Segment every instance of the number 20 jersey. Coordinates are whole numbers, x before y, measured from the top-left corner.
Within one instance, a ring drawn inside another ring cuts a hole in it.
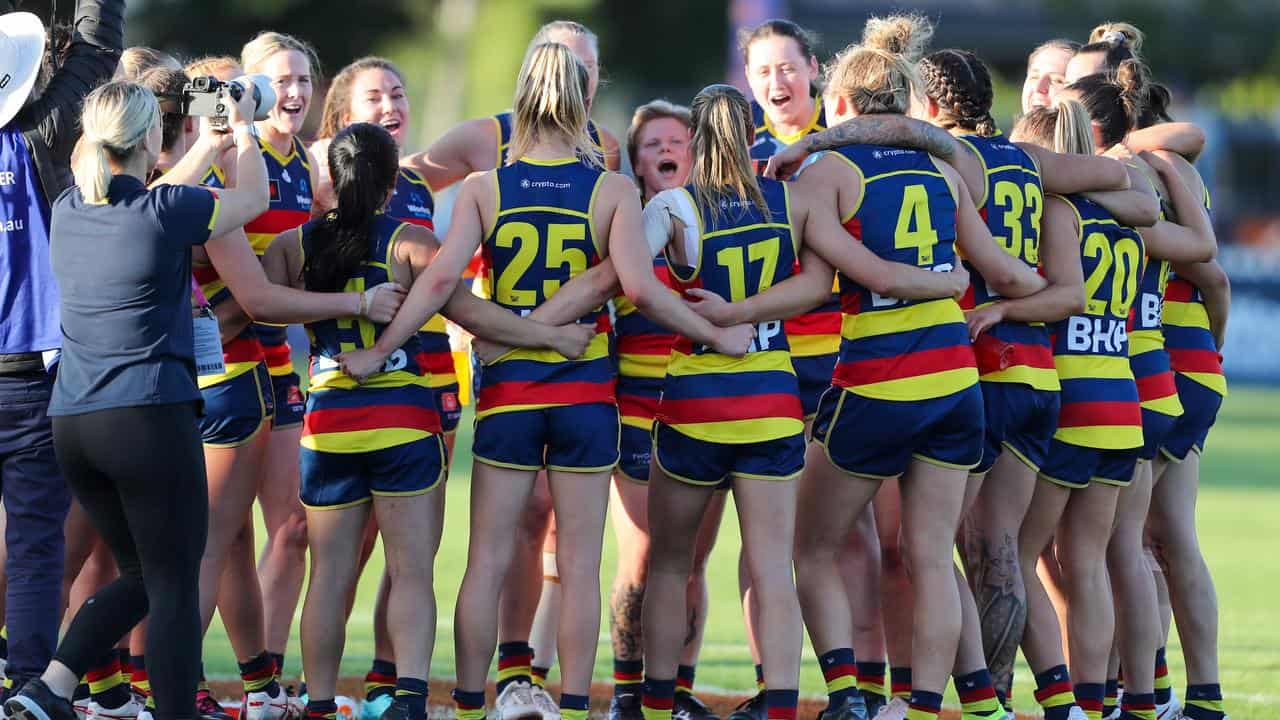
[[[1055,364],[1061,383],[1061,407],[1056,440],[1088,448],[1124,450],[1143,445],[1142,419],[1137,388],[1128,358],[1129,344],[1126,328],[1129,313],[1138,291],[1138,281],[1143,269],[1144,245],[1140,233],[1117,222],[1104,208],[1077,194],[1064,197],[1076,212],[1080,231],[1082,267],[1085,285],[1085,310],[1052,325]]]
[[[490,235],[483,240],[482,251],[493,302],[514,313],[525,316],[551,297],[572,278],[600,262],[603,257],[593,223],[594,200],[606,173],[575,158],[540,160],[524,158],[496,170],[498,218]],[[477,420],[496,413],[591,403],[614,403],[614,369],[608,354],[608,334],[597,334],[581,357],[571,361],[553,350],[516,348],[483,369],[477,406]],[[607,317],[603,306],[588,313],[578,321],[606,328]]]
[[[842,274],[838,275],[842,309],[842,344],[832,384],[864,397],[895,401],[915,401],[946,397],[975,385],[979,381],[963,313],[955,299],[899,300],[880,296]],[[847,145],[832,152],[846,161],[863,177],[863,192],[858,207],[841,219],[847,232],[884,260],[946,272],[955,267],[956,201],[948,182],[929,154],[918,151],[867,145]]]

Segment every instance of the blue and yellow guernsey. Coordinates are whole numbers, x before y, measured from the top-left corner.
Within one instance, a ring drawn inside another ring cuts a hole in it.
[[[761,322],[749,353],[740,358],[722,355],[683,336],[677,336],[667,367],[656,419],[680,433],[699,440],[729,444],[761,442],[794,436],[804,431],[798,381],[791,362],[790,347],[782,321]],[[683,291],[696,287],[714,293],[733,303],[763,292],[794,274],[798,252],[791,228],[787,186],[783,183],[762,178],[759,182],[768,208],[767,216],[753,203],[744,199],[724,199],[717,208],[698,207],[690,186],[683,189],[700,213],[698,264],[691,268],[676,267],[668,249],[667,259],[674,288]]]
[[[1119,224],[1104,208],[1077,194],[1062,198],[1075,210],[1079,231],[1086,300],[1084,310],[1052,325],[1055,366],[1061,383],[1061,407],[1055,439],[1065,443],[1096,449],[1132,449],[1143,445],[1143,427],[1137,387],[1129,361],[1129,341],[1125,325],[1137,294],[1144,257],[1144,245],[1141,235],[1132,228]]]
[[[594,200],[606,173],[572,158],[541,160],[523,158],[496,170],[498,221],[483,243],[482,250],[492,301],[514,313],[526,316],[572,279],[604,258],[593,223]],[[483,368],[477,406],[477,419],[497,413],[591,403],[615,403],[614,372],[608,353],[608,335],[597,334],[579,359],[570,360],[552,350],[514,349]],[[607,324],[607,314],[602,306],[579,319],[603,329]]]
[[[368,452],[411,442],[442,432],[425,356],[416,333],[387,358],[384,368],[359,385],[341,370],[335,358],[343,352],[372,347],[386,326],[363,318],[347,317],[306,324],[311,343],[310,380],[301,444],[311,450],[338,453]],[[370,287],[393,280],[393,256],[396,237],[408,225],[381,213],[374,223],[368,257],[343,288],[348,292],[361,292]],[[313,222],[302,226],[300,240],[303,258],[311,248]]]
[[[993,136],[965,135],[957,138],[975,152],[983,166],[987,184],[984,196],[976,200],[981,214],[998,246],[1033,270],[1039,266],[1040,221],[1044,210],[1043,190],[1038,169],[1032,157],[1001,134]],[[974,350],[981,381],[1025,384],[1037,390],[1057,391],[1061,388],[1054,367],[1052,349],[1048,331],[1044,324],[1004,321],[992,327],[975,341]],[[962,308],[968,310],[982,307],[1002,299],[987,284],[977,269],[966,261],[965,266],[971,277],[970,291],[960,300]]]
[[[842,345],[832,384],[859,395],[879,400],[916,401],[945,397],[973,386],[979,381],[964,315],[958,303],[952,298],[929,300],[901,300],[878,295],[843,274],[838,274],[842,307]],[[863,177],[863,191],[859,205],[841,219],[847,232],[884,260],[940,271],[950,271],[957,260],[955,249],[957,204],[953,191],[930,155],[920,151],[868,145],[850,145],[833,150]]]
[[[508,151],[513,133],[513,120],[511,110],[493,116],[498,144],[497,162],[494,167],[499,168],[507,165],[510,159]],[[590,140],[602,159],[604,158],[605,150],[600,132],[594,121],[588,119],[587,129]]]

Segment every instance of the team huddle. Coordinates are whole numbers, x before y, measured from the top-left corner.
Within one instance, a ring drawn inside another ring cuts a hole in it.
[[[757,692],[729,720],[795,720],[805,632],[830,693],[823,720],[931,720],[953,680],[967,720],[1011,714],[1014,660],[1021,648],[1047,720],[1225,719],[1217,666],[1217,599],[1194,533],[1199,456],[1226,391],[1220,356],[1230,291],[1219,267],[1208,190],[1193,166],[1204,134],[1169,117],[1170,92],[1149,77],[1137,28],[1120,22],[1098,26],[1085,44],[1051,41],[1030,56],[1021,117],[1005,133],[993,119],[989,70],[966,49],[929,49],[933,27],[917,15],[870,19],[860,40],[820,66],[811,33],[786,20],[770,20],[740,38],[751,98],[729,85],[708,85],[686,107],[660,100],[639,107],[622,141],[589,117],[600,73],[595,35],[578,22],[556,20],[529,42],[511,112],[461,123],[423,152],[407,154],[408,82],[387,60],[358,59],[335,76],[324,100],[319,137],[308,147],[301,135],[316,76],[315,53],[299,39],[264,32],[245,46],[241,58],[210,57],[182,66],[161,52],[130,49],[115,80],[88,95],[84,129],[106,146],[130,116],[158,105],[162,142],[151,180],[214,188],[184,210],[209,229],[256,253],[269,282],[301,309],[306,293],[359,294],[359,312],[263,312],[224,244],[193,245],[193,308],[213,320],[221,340],[221,361],[198,362],[199,421],[209,492],[208,535],[199,567],[200,618],[206,631],[217,609],[240,662],[246,719],[333,718],[346,625],[361,572],[380,533],[386,558],[375,610],[375,660],[366,677],[365,720],[425,720],[436,607],[431,573],[443,530],[444,491],[462,404],[474,393],[467,571],[455,605],[456,690],[458,720],[486,718],[486,683],[496,647],[497,691],[493,712],[503,720],[586,720],[601,615],[600,558],[609,514],[619,543],[610,607],[614,691],[609,720],[718,720],[694,694],[694,676],[708,609],[705,567],[732,493],[743,547],[738,570],[746,635],[756,667]],[[85,676],[84,718],[151,720],[144,623]],[[230,110],[234,134],[201,125],[176,108],[190,78],[262,72],[277,94],[246,150],[241,129],[254,127],[251,96]],[[310,552],[309,580],[300,618],[304,702],[280,686],[292,619]],[[225,233],[213,231],[265,165],[269,206]],[[1175,616],[1188,670],[1182,702],[1173,693],[1163,647]],[[303,318],[311,342],[309,380],[301,384],[282,323]],[[460,182],[445,237],[435,236],[433,193]],[[260,500],[269,536],[261,567],[254,565],[252,501]],[[228,720],[206,685],[196,695],[204,720]],[[545,688],[546,672],[558,663],[558,701]],[[634,178],[616,173],[625,150]]]

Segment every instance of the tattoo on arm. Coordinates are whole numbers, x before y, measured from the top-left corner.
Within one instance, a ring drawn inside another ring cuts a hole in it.
[[[843,122],[820,132],[809,135],[806,139],[808,152],[812,153],[851,144],[867,144],[906,147],[928,152],[945,161],[950,161],[954,155],[956,142],[948,132],[931,124],[898,115],[863,115]]]

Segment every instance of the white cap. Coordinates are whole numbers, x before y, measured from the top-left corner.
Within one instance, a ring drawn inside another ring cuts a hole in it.
[[[44,26],[36,15],[26,12],[15,12],[0,15],[0,126],[7,124],[23,107],[35,84],[42,61],[46,39]]]

